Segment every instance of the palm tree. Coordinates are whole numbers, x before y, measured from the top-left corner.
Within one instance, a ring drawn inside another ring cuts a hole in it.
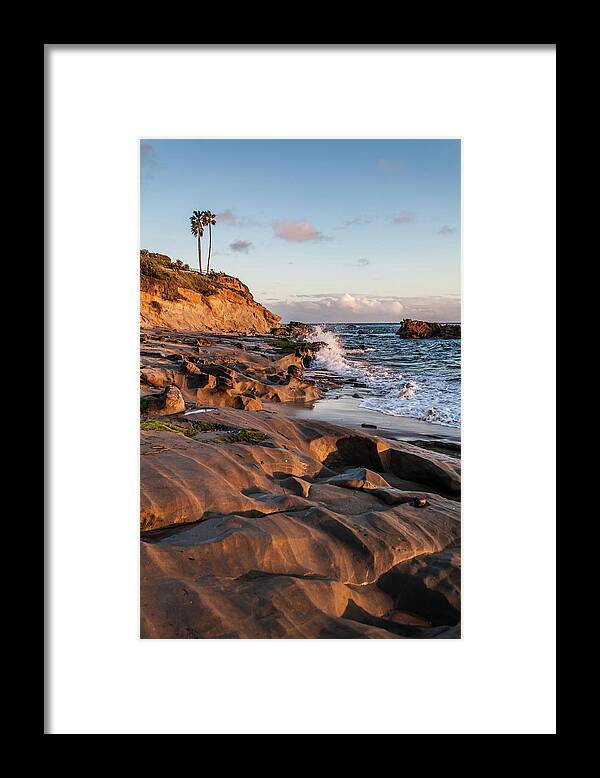
[[[207,274],[210,269],[210,262],[212,250],[212,226],[216,225],[216,215],[210,211],[204,211],[203,214],[204,215],[203,224],[209,228],[209,249],[207,263]]]
[[[204,211],[195,210],[190,218],[191,227],[191,231],[194,236],[197,237],[198,247],[198,254],[199,270],[202,274],[202,256],[201,239],[203,235],[204,227]]]

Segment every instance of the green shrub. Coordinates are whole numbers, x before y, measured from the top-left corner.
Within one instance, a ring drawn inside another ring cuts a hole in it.
[[[161,296],[166,300],[175,300],[182,299],[177,288],[188,288],[205,295],[213,294],[217,288],[213,280],[185,266],[180,259],[173,264],[168,256],[157,254],[140,252],[141,290],[150,291],[154,286],[158,286]]]
[[[190,269],[188,265],[179,260],[173,263],[168,256],[149,252],[145,249],[140,251],[140,263],[141,287],[142,291],[152,291],[154,287],[158,287],[161,297],[166,300],[177,300],[182,298],[177,288],[185,288],[190,289],[206,296],[214,294],[222,286],[224,281],[229,277],[222,273],[217,274],[212,272],[208,275],[204,275],[195,270]],[[244,296],[243,290],[234,289],[235,293]]]

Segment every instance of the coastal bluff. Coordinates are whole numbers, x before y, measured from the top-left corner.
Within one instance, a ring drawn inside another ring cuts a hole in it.
[[[194,331],[267,333],[279,324],[281,318],[255,301],[248,287],[237,278],[221,273],[200,274],[180,262],[173,262],[168,256],[143,250],[140,253],[140,318],[142,327],[162,327],[178,331]]]
[[[439,338],[446,339],[461,339],[461,324],[447,324],[410,319],[407,318],[402,320],[400,328],[396,332],[401,338],[410,339]]]

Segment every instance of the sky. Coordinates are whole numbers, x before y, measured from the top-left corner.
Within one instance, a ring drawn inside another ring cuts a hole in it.
[[[287,321],[324,322],[397,322],[406,317],[437,321],[460,321],[460,249],[461,205],[460,140],[170,140],[149,138],[140,141],[141,191],[140,247],[198,267],[196,238],[191,234],[189,218],[193,210],[210,210],[218,215],[213,235],[212,268],[238,277],[251,288],[254,298]],[[205,262],[208,244],[205,238],[202,257]]]

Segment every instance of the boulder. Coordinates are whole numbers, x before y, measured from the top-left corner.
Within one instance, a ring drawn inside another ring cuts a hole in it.
[[[182,359],[182,365],[185,373],[189,375],[200,375],[203,371],[195,364],[184,357]]]
[[[165,388],[173,383],[173,371],[160,368],[142,367],[140,374],[140,379],[142,383],[155,388]]]
[[[260,411],[263,407],[261,401],[254,397],[247,395],[236,395],[233,401],[233,407],[238,409],[250,411]]]
[[[362,467],[358,467],[346,471],[329,479],[328,483],[345,488],[356,489],[369,489],[386,488],[390,486],[384,478],[368,468]]]
[[[452,339],[461,339],[461,324],[445,324],[408,319],[402,321],[397,333],[401,337],[407,339],[439,338]]]
[[[285,325],[280,325],[271,329],[270,334],[280,337],[306,338],[312,333],[312,326],[299,322],[293,321]]]
[[[461,490],[460,467],[459,461],[444,455],[422,450],[405,443],[396,442],[394,447],[381,452],[381,461],[385,469],[390,471],[400,478],[429,486],[449,495],[459,496]]]
[[[175,386],[168,386],[162,394],[146,396],[146,407],[145,414],[152,416],[159,416],[175,414],[185,410],[185,403],[180,390]]]

